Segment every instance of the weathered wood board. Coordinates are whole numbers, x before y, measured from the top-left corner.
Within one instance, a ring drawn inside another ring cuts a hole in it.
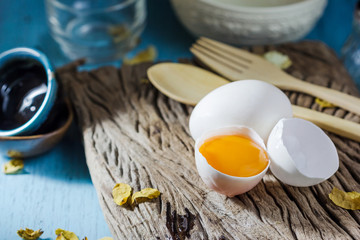
[[[74,63],[59,70],[59,75],[73,103],[79,124],[83,132],[84,144],[88,167],[106,219],[115,239],[318,239],[360,239],[360,211],[347,211],[336,206],[329,200],[328,195],[334,186],[347,191],[360,191],[360,144],[329,133],[336,146],[340,157],[340,167],[337,173],[327,181],[312,187],[300,188],[288,186],[280,182],[269,172],[257,186],[247,193],[232,198],[228,198],[208,189],[197,174],[193,153],[194,142],[189,134],[188,119],[193,107],[180,104],[159,93],[149,82],[145,81],[147,68],[152,64],[143,64],[136,66],[123,66],[120,70],[113,67],[104,67],[88,72],[76,72]],[[357,95],[357,90],[343,67],[332,51],[319,42],[303,42],[272,47],[261,47],[249,49],[254,52],[260,54],[271,49],[276,49],[290,56],[294,64],[288,71],[293,75],[301,79]],[[158,188],[162,193],[161,197],[151,202],[141,204],[133,210],[117,206],[113,201],[111,193],[115,183],[127,183],[133,187],[135,191],[148,187]],[[321,110],[312,97],[288,92],[291,101],[295,104]],[[360,118],[339,108],[324,110],[329,114],[359,122]]]

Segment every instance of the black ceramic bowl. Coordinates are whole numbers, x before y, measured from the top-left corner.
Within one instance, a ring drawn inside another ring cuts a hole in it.
[[[9,136],[27,135],[31,134],[41,127],[48,117],[57,98],[58,85],[55,78],[54,70],[46,56],[41,52],[37,50],[29,48],[15,48],[0,54],[0,136],[4,137]]]

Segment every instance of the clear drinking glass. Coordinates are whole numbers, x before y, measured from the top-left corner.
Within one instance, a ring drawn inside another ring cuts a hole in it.
[[[345,66],[349,73],[352,77],[356,84],[358,89],[360,90],[360,1],[358,1],[354,12],[354,16],[353,20],[352,31],[349,36],[341,50],[341,58]]]
[[[144,29],[146,20],[146,4],[145,0],[45,0],[48,24],[50,28],[52,36],[58,43],[65,54],[71,59],[85,58],[89,63],[96,63],[112,61],[120,58],[137,44],[139,37]]]

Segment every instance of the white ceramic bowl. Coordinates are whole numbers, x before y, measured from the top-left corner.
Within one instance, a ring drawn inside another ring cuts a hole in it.
[[[302,38],[313,28],[317,21],[321,17],[328,0],[171,0],[172,4],[177,16],[186,28],[194,35],[198,37],[203,36],[224,42],[237,45],[251,45],[274,44],[294,41]]]

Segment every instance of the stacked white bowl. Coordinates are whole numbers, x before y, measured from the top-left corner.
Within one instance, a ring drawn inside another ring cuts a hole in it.
[[[203,36],[231,44],[242,45],[250,45],[273,44],[288,42],[300,39],[310,32],[322,14],[327,3],[327,0],[171,0],[172,4],[177,16],[186,28],[194,35],[198,37]]]

